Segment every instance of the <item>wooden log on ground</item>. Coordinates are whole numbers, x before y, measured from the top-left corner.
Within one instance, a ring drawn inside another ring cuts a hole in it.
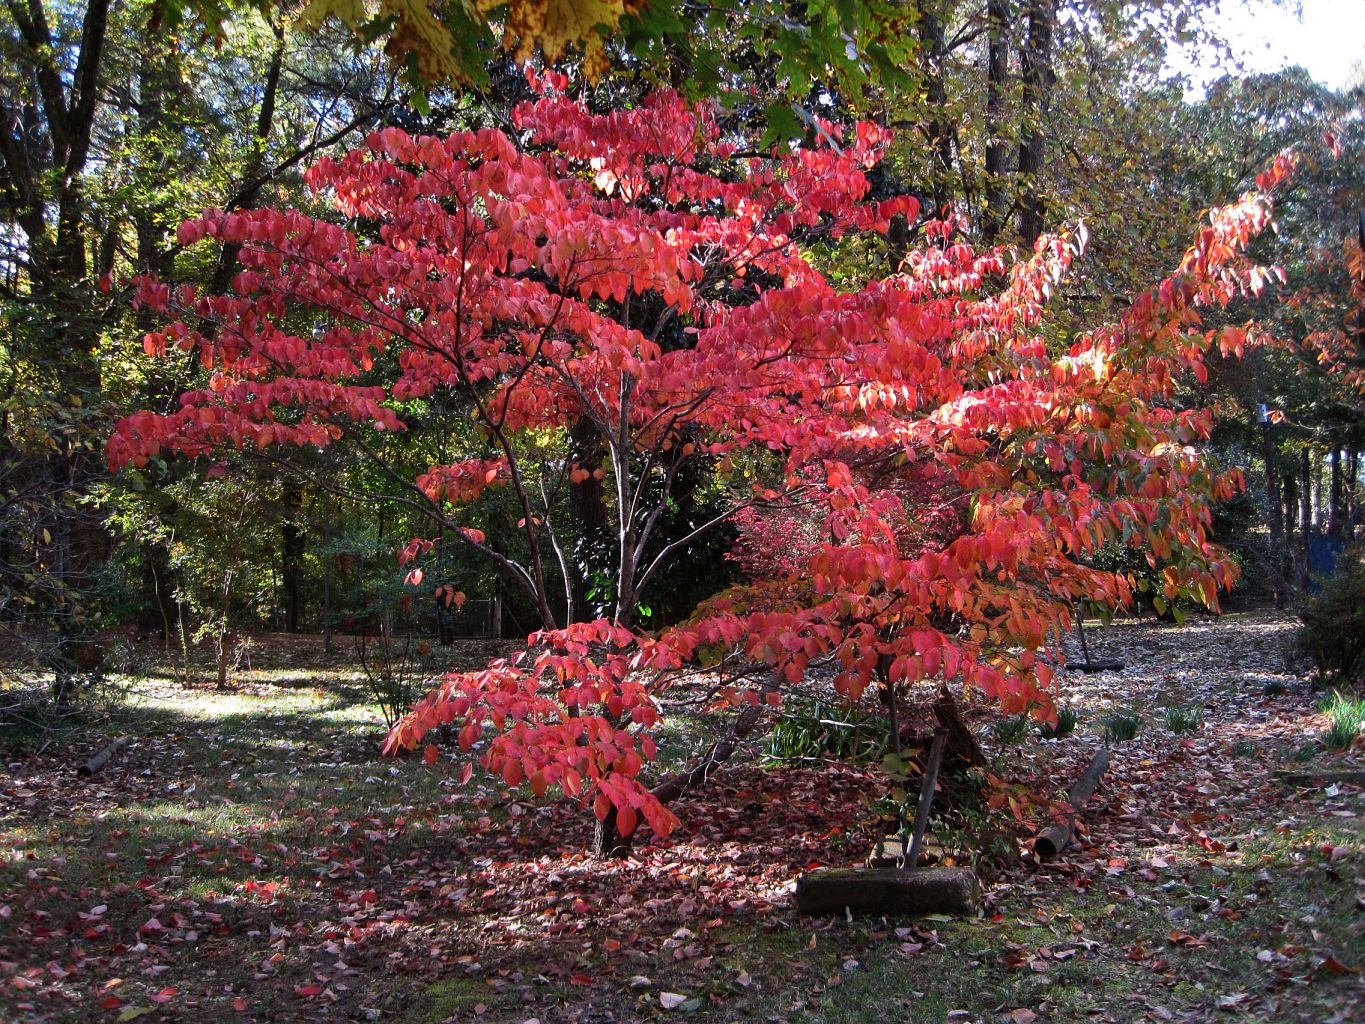
[[[1109,764],[1110,756],[1108,748],[1101,748],[1094,756],[1086,770],[1072,787],[1068,795],[1069,811],[1064,822],[1055,823],[1042,831],[1036,838],[1033,845],[1034,850],[1040,859],[1047,860],[1057,856],[1073,837],[1076,825],[1086,804],[1093,795],[1104,772]]]
[[[114,739],[86,762],[77,768],[77,775],[84,777],[89,777],[100,771],[117,752],[129,743],[129,739],[125,736]]]
[[[812,915],[876,913],[896,916],[934,914],[974,916],[979,909],[980,887],[975,871],[965,868],[931,868],[915,870],[900,870],[892,868],[821,868],[800,876],[796,888],[796,906],[801,913]]]

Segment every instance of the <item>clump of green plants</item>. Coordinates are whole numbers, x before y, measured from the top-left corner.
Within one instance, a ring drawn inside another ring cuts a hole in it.
[[[1057,713],[1057,720],[1055,724],[1044,722],[1039,728],[1039,734],[1044,739],[1060,739],[1073,733],[1079,721],[1079,714],[1072,708],[1058,708]]]
[[[1257,745],[1251,741],[1243,740],[1235,743],[1231,746],[1231,753],[1234,757],[1243,758],[1255,756],[1258,750]]]
[[[1299,604],[1298,615],[1302,623],[1296,635],[1296,642],[1300,651],[1313,660],[1319,679],[1349,686],[1365,679],[1365,558],[1359,548],[1343,553],[1337,572],[1320,581],[1318,593]]]
[[[1165,710],[1165,723],[1168,730],[1176,735],[1197,732],[1201,728],[1203,720],[1203,714],[1201,709],[1195,707],[1171,706]]]
[[[1330,696],[1319,703],[1319,708],[1330,716],[1331,721],[1320,737],[1329,749],[1347,750],[1352,747],[1357,737],[1365,733],[1365,699],[1336,689]]]
[[[767,755],[774,760],[814,760],[818,759],[857,760],[879,755],[885,739],[885,728],[880,719],[869,719],[858,706],[841,701],[786,701],[784,714],[775,724],[769,738]]]
[[[1017,715],[1001,719],[994,723],[992,732],[996,742],[1003,746],[1016,745],[1023,742],[1029,733],[1030,719],[1027,713]]]
[[[1107,741],[1111,743],[1131,741],[1135,739],[1142,729],[1142,717],[1136,713],[1129,711],[1120,711],[1111,714],[1102,719],[1103,733]]]

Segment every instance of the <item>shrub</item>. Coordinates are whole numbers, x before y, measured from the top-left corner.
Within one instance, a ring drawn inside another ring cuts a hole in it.
[[[356,653],[366,677],[371,694],[385,721],[386,727],[391,728],[408,711],[427,688],[421,666],[414,654],[412,636],[407,636],[399,640],[382,630],[377,637],[371,638],[362,634],[356,641]]]
[[[1336,573],[1321,581],[1319,592],[1301,603],[1297,613],[1302,623],[1296,636],[1298,649],[1312,659],[1320,679],[1350,685],[1365,678],[1365,565],[1360,549],[1345,553]]]

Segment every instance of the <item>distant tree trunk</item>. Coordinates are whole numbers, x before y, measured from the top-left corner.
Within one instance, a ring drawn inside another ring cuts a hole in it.
[[[1022,179],[1023,197],[1021,203],[1020,235],[1023,243],[1030,249],[1043,232],[1045,211],[1041,177],[1044,164],[1051,95],[1055,77],[1053,69],[1053,38],[1056,19],[1056,0],[1027,0],[1027,40],[1021,53],[1022,115],[1025,120],[1019,151],[1019,172]]]
[[[303,558],[306,548],[305,531],[302,523],[303,493],[298,478],[286,475],[283,486],[283,516],[281,524],[281,570],[285,617],[285,631],[292,634],[300,632],[302,615],[303,595],[301,580]]]
[[[1353,446],[1348,453],[1347,469],[1345,485],[1344,520],[1344,533],[1349,542],[1354,540],[1356,522],[1358,518],[1358,503],[1356,493],[1356,489],[1358,485],[1359,463],[1359,451]]]
[[[1341,537],[1344,531],[1345,513],[1343,494],[1342,450],[1339,444],[1334,444],[1330,456],[1329,510],[1327,531],[1330,536]]]
[[[942,22],[928,3],[920,3],[916,29],[920,45],[920,70],[925,91],[926,106],[929,113],[925,126],[932,156],[930,189],[935,208],[933,213],[936,217],[950,201],[953,193],[950,184],[955,165],[952,127],[946,115],[947,93],[942,70],[945,42]]]
[[[575,425],[570,434],[572,458],[589,475],[580,482],[570,484],[570,500],[576,535],[576,547],[571,553],[573,579],[568,584],[569,597],[572,607],[566,608],[565,622],[590,621],[596,617],[587,596],[594,583],[582,573],[582,567],[596,563],[598,554],[610,540],[610,520],[603,481],[597,474],[603,468],[604,446],[595,426],[589,418],[583,417]]]
[[[1008,215],[1008,197],[1005,180],[1008,169],[1009,143],[1004,137],[1005,94],[1007,89],[1009,69],[1011,0],[988,0],[987,9],[989,28],[986,107],[985,111],[987,138],[985,161],[985,195],[982,228],[983,238],[988,245],[994,243]]]
[[[1298,496],[1298,481],[1294,471],[1287,469],[1284,476],[1283,487],[1283,506],[1282,513],[1284,525],[1285,544],[1283,556],[1288,586],[1292,588],[1298,584],[1297,562],[1298,563],[1295,535],[1297,522]]]
[[[1301,564],[1301,584],[1306,584],[1309,572],[1311,540],[1313,535],[1312,516],[1311,470],[1311,453],[1306,445],[1300,452],[1300,477],[1302,481],[1299,512],[1300,518]]]
[[[1265,422],[1262,426],[1262,438],[1269,519],[1271,572],[1275,605],[1277,609],[1284,609],[1286,600],[1285,587],[1287,580],[1282,562],[1283,552],[1287,550],[1285,546],[1281,483],[1278,472],[1276,447],[1273,441],[1270,424]]]

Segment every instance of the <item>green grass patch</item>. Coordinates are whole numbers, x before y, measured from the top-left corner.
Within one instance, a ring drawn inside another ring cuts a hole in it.
[[[1357,738],[1365,732],[1365,698],[1334,689],[1331,695],[1319,703],[1319,709],[1330,715],[1330,722],[1321,735],[1323,743],[1331,749],[1346,750],[1351,748]]]

